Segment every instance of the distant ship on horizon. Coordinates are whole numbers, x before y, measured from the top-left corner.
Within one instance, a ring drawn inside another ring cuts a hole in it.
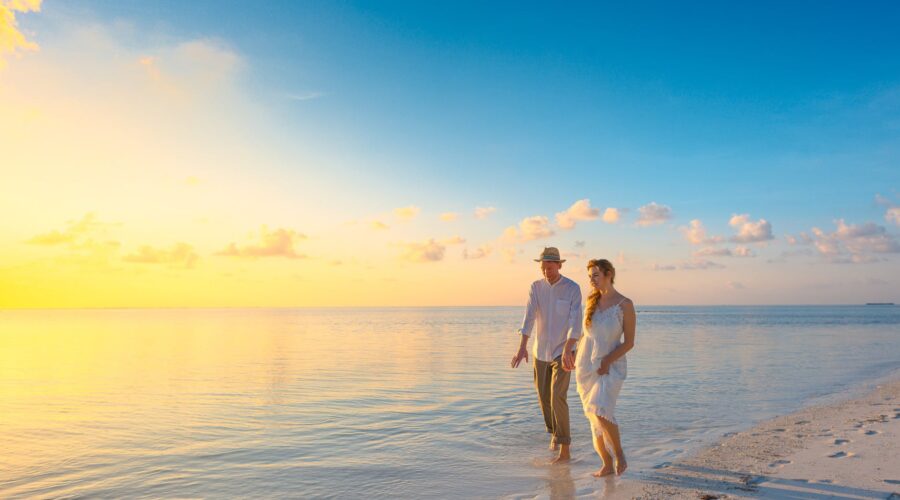
[[[892,306],[896,305],[892,302],[870,302],[865,304],[865,305],[870,306]]]

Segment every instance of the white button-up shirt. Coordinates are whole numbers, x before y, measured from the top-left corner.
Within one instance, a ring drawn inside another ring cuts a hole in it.
[[[518,331],[520,335],[530,336],[535,322],[537,322],[537,329],[534,339],[532,352],[534,359],[549,362],[561,355],[566,339],[580,339],[582,332],[581,289],[575,282],[561,275],[559,280],[551,285],[545,278],[532,283],[529,294],[529,298],[522,326]]]

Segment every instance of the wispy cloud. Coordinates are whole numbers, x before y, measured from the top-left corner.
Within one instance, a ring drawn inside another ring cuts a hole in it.
[[[372,229],[382,231],[380,230],[385,230],[390,229],[388,225],[380,221],[375,220],[369,223],[369,227]]]
[[[411,220],[415,218],[420,212],[420,208],[413,205],[409,205],[409,206],[397,208],[393,211],[395,215],[399,218],[403,220]]]
[[[556,214],[557,225],[563,229],[573,229],[578,221],[589,221],[597,219],[600,214],[599,209],[591,207],[589,199],[583,199],[575,202],[566,210]]]
[[[39,47],[36,43],[27,39],[23,33],[19,30],[16,18],[17,13],[39,12],[42,0],[0,0],[0,71],[5,67],[5,56],[10,55],[17,55],[22,51],[36,51]]]
[[[401,244],[403,250],[400,257],[406,261],[420,263],[440,261],[444,259],[446,250],[446,245],[433,239],[430,239],[423,242],[413,242]]]
[[[282,257],[292,259],[306,258],[305,255],[297,253],[295,246],[298,242],[307,238],[306,236],[293,230],[281,228],[271,231],[264,225],[260,231],[258,242],[244,245],[238,245],[232,242],[224,249],[214,255],[243,258]]]
[[[313,91],[308,92],[294,93],[289,93],[285,96],[290,100],[297,101],[307,101],[312,100],[319,99],[327,95],[325,92]]]
[[[99,222],[95,214],[92,212],[85,214],[80,220],[71,220],[66,223],[66,227],[62,230],[54,230],[36,235],[25,242],[30,244],[51,246],[67,243],[74,243],[81,238],[109,225]]]
[[[130,254],[123,257],[123,261],[132,263],[149,264],[165,264],[170,266],[188,269],[194,267],[199,258],[199,256],[190,244],[178,242],[169,249],[157,248],[147,245],[141,246],[136,253]]]
[[[463,254],[463,258],[468,260],[485,258],[491,254],[493,249],[490,245],[483,245],[470,252],[468,249],[464,249]]]
[[[636,222],[638,226],[648,226],[662,224],[669,220],[673,217],[671,208],[665,205],[662,205],[652,202],[644,206],[643,206],[638,209],[639,216],[637,222]]]
[[[715,262],[707,260],[695,260],[682,263],[678,268],[685,270],[698,270],[717,269],[721,269],[725,268],[725,266]]]
[[[474,218],[481,220],[485,219],[495,212],[496,208],[492,206],[485,207],[476,207],[474,210]]]
[[[733,255],[737,257],[755,257],[756,255],[753,250],[747,247],[742,246],[738,246],[733,250]]]
[[[242,58],[221,40],[203,38],[181,42],[177,45],[163,47],[137,57],[137,63],[142,69],[153,88],[170,98],[202,99],[207,97],[211,90],[227,86],[232,82],[232,77],[244,66]]]
[[[878,205],[886,209],[884,216],[885,221],[896,226],[900,227],[900,205],[889,199],[879,194],[876,194],[875,200]]]
[[[450,222],[454,221],[458,219],[459,214],[455,212],[444,212],[439,215],[439,219],[446,222]]]
[[[704,247],[693,252],[693,257],[705,257],[728,256],[732,256],[733,254],[731,250],[727,248]]]

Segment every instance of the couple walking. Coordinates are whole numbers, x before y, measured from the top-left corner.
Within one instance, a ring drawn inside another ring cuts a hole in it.
[[[620,441],[619,428],[614,415],[615,404],[626,375],[626,354],[634,345],[636,317],[633,302],[615,289],[615,267],[606,259],[590,260],[586,267],[592,288],[583,315],[581,308],[581,289],[575,282],[559,273],[563,263],[557,248],[546,247],[538,260],[544,278],[532,283],[520,335],[520,345],[510,364],[514,369],[523,361],[528,361],[527,343],[534,330],[533,350],[535,382],[547,431],[551,436],[550,449],[560,451],[553,464],[570,460],[570,432],[567,396],[571,372],[575,372],[577,389],[586,415],[590,422],[593,444],[603,463],[602,468],[593,474],[598,477],[623,473],[627,465]]]

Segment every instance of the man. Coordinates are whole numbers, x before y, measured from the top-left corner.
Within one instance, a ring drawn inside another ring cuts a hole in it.
[[[533,347],[535,382],[547,431],[551,435],[550,450],[556,450],[559,446],[559,454],[552,464],[570,460],[570,433],[568,404],[566,398],[570,380],[570,372],[574,367],[574,350],[582,332],[581,289],[575,282],[561,275],[560,270],[565,260],[561,260],[559,250],[554,247],[546,247],[537,261],[545,278],[532,283],[524,319],[519,332],[521,337],[519,349],[512,359],[511,366],[516,369],[522,360],[528,361],[527,344],[536,321],[537,325]]]

